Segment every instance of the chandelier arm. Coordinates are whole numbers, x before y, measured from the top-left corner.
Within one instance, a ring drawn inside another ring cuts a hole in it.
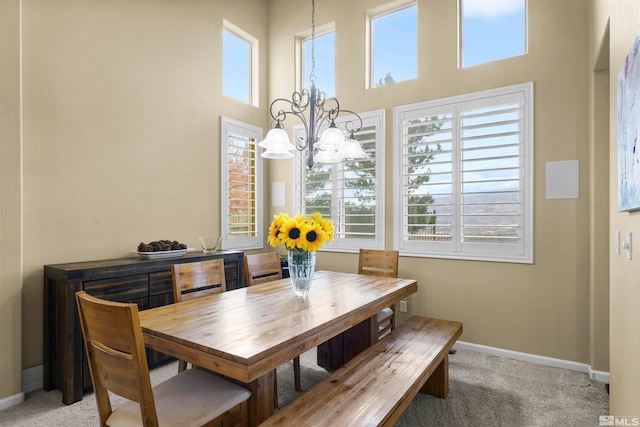
[[[288,112],[283,109],[279,109],[275,108],[277,103],[283,103],[288,105],[290,110],[292,110],[292,104],[289,100],[282,98],[274,99],[270,105],[269,111],[273,122],[277,122],[278,124],[286,119],[287,115],[293,112]]]
[[[298,116],[302,122],[304,127],[304,132],[303,136],[299,136],[296,140],[295,146],[296,145],[297,150],[302,152],[303,151],[308,147],[309,143],[307,139],[307,135],[309,134],[309,125],[305,117],[301,115],[299,116]]]
[[[304,112],[309,106],[310,102],[310,95],[308,89],[304,89],[300,92],[293,92],[290,103],[292,111],[296,111],[300,113]]]
[[[317,117],[316,124],[316,129],[321,129],[323,125],[329,126],[331,123],[331,119],[328,115],[325,115]]]
[[[357,126],[351,127],[356,121],[355,119],[353,120],[348,120],[345,124],[344,126],[348,133],[354,133],[358,132],[362,129],[363,125],[363,121],[360,115],[353,111],[349,110],[340,110],[339,114],[348,114],[352,115],[356,117],[359,123]]]
[[[305,129],[305,135],[308,134],[309,125],[306,118],[303,113],[308,108],[309,103],[306,97],[306,93],[301,93],[295,92],[292,97],[292,100],[281,98],[275,99],[270,106],[270,114],[272,118],[272,126],[275,127],[281,126],[281,124],[288,116],[292,115],[298,118],[302,123]],[[298,138],[296,141],[296,147],[299,151],[303,151],[307,146],[306,138]],[[286,105],[287,110],[284,108],[276,109],[276,103],[282,104]]]

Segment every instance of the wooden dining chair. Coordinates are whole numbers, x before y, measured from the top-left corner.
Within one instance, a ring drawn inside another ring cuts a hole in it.
[[[249,255],[245,255],[245,270],[248,287],[249,286],[255,285],[272,281],[282,279],[282,272],[279,254],[276,252],[269,252],[267,253],[262,253]]]
[[[359,256],[358,273],[367,275],[389,277],[397,277],[398,271],[398,262],[399,252],[394,250],[382,250],[360,249]],[[383,337],[395,328],[395,304],[378,312],[376,317],[378,325],[378,339]]]
[[[224,265],[224,259],[215,259],[189,263],[175,264],[172,267],[172,272],[174,296],[174,302],[178,302],[187,301],[196,298],[226,291],[226,285]]]
[[[276,280],[282,279],[282,272],[279,254],[276,252],[270,252],[266,253],[262,253],[249,255],[245,255],[245,268],[247,285],[251,286]],[[300,358],[296,356],[293,360],[294,382],[295,391],[301,391]],[[277,380],[275,386],[275,407],[277,407]]]
[[[226,291],[226,284],[223,258],[196,262],[177,264],[172,265],[173,292],[174,300],[176,303]],[[178,372],[183,372],[186,368],[186,361],[179,359]]]
[[[251,393],[245,388],[205,371],[193,369],[181,373],[152,388],[137,307],[136,303],[122,303],[103,300],[81,291],[75,294],[90,372],[95,393],[101,426],[152,426],[165,425],[198,426],[206,425],[219,426],[248,426],[248,399]],[[109,391],[129,400],[114,410],[111,405]]]

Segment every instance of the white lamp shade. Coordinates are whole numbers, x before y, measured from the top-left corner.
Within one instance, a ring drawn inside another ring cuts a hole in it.
[[[317,163],[336,163],[342,161],[344,159],[339,150],[331,149],[327,149],[323,150],[318,150],[314,157],[314,161]]]
[[[346,141],[346,145],[342,152],[343,157],[347,159],[355,159],[366,158],[370,156],[364,151],[360,143],[354,138],[348,138]]]
[[[281,128],[272,128],[267,134],[266,138],[258,144],[258,146],[265,149],[269,152],[274,153],[283,153],[292,151],[296,148],[290,142],[288,134]]]
[[[329,149],[340,150],[344,149],[345,139],[344,134],[339,129],[334,126],[331,126],[325,130],[322,134],[320,139],[317,145],[318,148],[326,150]]]
[[[292,153],[288,151],[281,152],[273,151],[269,149],[266,150],[266,151],[261,154],[261,157],[269,159],[288,159],[293,157]]]

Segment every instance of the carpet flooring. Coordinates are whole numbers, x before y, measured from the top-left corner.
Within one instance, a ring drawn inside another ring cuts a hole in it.
[[[450,387],[447,399],[440,399],[419,393],[394,425],[411,427],[446,426],[476,427],[489,426],[521,427],[530,426],[599,426],[599,415],[607,415],[609,410],[609,398],[604,384],[590,379],[586,374],[562,369],[549,367],[460,349],[450,357]],[[39,426],[99,426],[94,395],[87,393],[82,401],[68,406],[62,405],[60,391],[45,392],[40,390],[28,394],[24,403],[0,412],[0,426],[24,427]],[[329,374],[315,364],[315,349],[301,356],[302,389],[307,389]],[[292,363],[287,363],[278,368],[279,405],[283,406],[299,395],[294,391]],[[152,381],[155,385],[178,372],[176,362],[152,370]],[[123,401],[116,396],[112,401],[114,408]]]

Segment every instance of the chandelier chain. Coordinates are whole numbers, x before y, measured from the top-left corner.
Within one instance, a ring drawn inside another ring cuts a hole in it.
[[[311,56],[312,66],[310,76],[310,81],[312,85],[315,85],[316,78],[315,71],[315,0],[312,0],[312,24],[311,43],[312,47]]]

